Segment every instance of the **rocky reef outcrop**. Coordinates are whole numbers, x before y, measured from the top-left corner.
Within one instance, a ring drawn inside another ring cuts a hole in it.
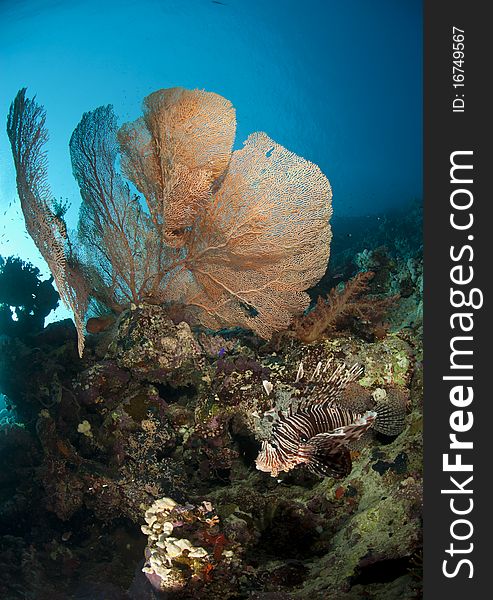
[[[38,337],[35,345],[4,337],[1,342],[5,360],[0,371],[0,383],[16,411],[17,421],[1,425],[0,452],[6,458],[0,507],[2,571],[13,575],[2,579],[0,591],[8,599],[78,598],[159,599],[318,599],[349,600],[363,597],[376,600],[420,597],[422,468],[422,358],[420,313],[421,265],[399,262],[400,267],[376,278],[390,296],[399,293],[380,335],[360,335],[362,329],[346,330],[307,345],[289,335],[267,343],[237,330],[216,334],[194,330],[186,322],[174,323],[163,308],[142,303],[123,312],[106,330],[88,336],[83,360],[78,360],[75,333],[69,322]],[[401,434],[390,436],[368,431],[351,449],[352,471],[342,479],[316,477],[301,466],[274,478],[254,468],[261,441],[268,436],[272,412],[285,409],[297,392],[296,379],[301,361],[307,374],[328,361],[362,366],[362,376],[344,391],[347,404],[371,411],[377,402],[399,402],[406,410]],[[373,261],[371,267],[379,272],[375,257],[367,255],[359,260]]]

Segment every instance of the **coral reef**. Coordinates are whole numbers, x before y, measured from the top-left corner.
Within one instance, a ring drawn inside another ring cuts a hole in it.
[[[202,352],[200,347],[192,333],[189,325],[183,321],[176,326],[158,306],[133,305],[130,309],[120,316],[116,337],[108,350],[108,356],[112,357],[120,368],[130,370],[137,376],[142,373],[144,380],[165,383],[172,380],[174,386],[186,385],[196,379],[201,370],[200,359]],[[154,372],[149,368],[154,365]]]
[[[87,335],[84,358],[78,359],[76,331],[71,321],[53,324],[30,338],[0,337],[0,390],[6,395],[3,421],[0,430],[0,451],[3,461],[0,501],[0,596],[13,600],[32,599],[202,600],[351,599],[394,600],[420,598],[422,467],[422,354],[420,317],[422,273],[419,251],[404,257],[378,246],[364,254],[364,267],[370,266],[376,277],[367,281],[368,293],[384,299],[400,295],[385,307],[382,319],[388,324],[380,335],[371,335],[352,318],[309,343],[289,335],[267,341],[238,329],[213,334],[153,303],[139,302],[123,310]],[[295,414],[305,396],[317,401],[330,392],[325,386],[319,394],[313,375],[329,364],[321,384],[345,364],[354,374],[338,387],[337,401],[348,412],[386,414],[388,427],[373,427],[348,447],[351,468],[337,479],[314,473],[302,465],[271,475],[255,469],[262,441],[272,439],[277,413]]]
[[[239,545],[228,540],[219,529],[220,520],[210,503],[204,501],[200,506],[180,505],[170,498],[160,498],[145,513],[146,524],[141,529],[148,537],[148,544],[145,551],[146,561],[142,570],[155,589],[166,592],[175,592],[175,597],[190,597],[193,592],[197,593],[212,581],[214,570],[214,579],[228,577],[228,572],[235,566],[235,553],[233,549]]]
[[[43,330],[45,319],[51,311],[57,308],[59,296],[52,284],[53,278],[44,281],[40,280],[40,270],[31,264],[11,256],[5,259],[0,255],[0,333],[20,338],[35,334]]]

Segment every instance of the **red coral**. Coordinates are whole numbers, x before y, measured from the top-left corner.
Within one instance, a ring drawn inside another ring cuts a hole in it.
[[[221,533],[215,535],[205,530],[202,535],[205,543],[213,547],[213,554],[215,561],[219,562],[222,556],[224,549],[229,543],[226,537]]]
[[[335,496],[337,500],[341,499],[345,492],[345,488],[343,486],[339,486],[336,490],[335,492]]]

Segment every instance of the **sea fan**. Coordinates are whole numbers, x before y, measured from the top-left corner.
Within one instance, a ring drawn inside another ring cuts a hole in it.
[[[8,127],[17,173],[17,183],[27,227],[50,267],[63,300],[72,308],[79,335],[79,351],[83,348],[82,322],[91,300],[117,313],[131,303],[145,302],[184,307],[189,319],[210,328],[242,326],[265,338],[288,326],[294,315],[301,313],[310,302],[305,290],[317,282],[326,270],[330,245],[331,187],[318,167],[275,143],[264,133],[251,134],[241,149],[231,153],[235,132],[235,112],[230,102],[215,93],[175,88],[157,91],[145,98],[143,116],[119,129],[111,105],[84,114],[70,141],[73,171],[80,187],[82,199],[77,238],[70,243],[64,222],[57,214],[46,180],[46,157],[43,146],[47,139],[44,110],[20,91],[10,109]]]

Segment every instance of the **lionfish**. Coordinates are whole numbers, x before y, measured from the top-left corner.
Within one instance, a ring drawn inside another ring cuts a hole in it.
[[[387,435],[397,435],[404,429],[405,407],[383,401],[377,402],[375,410],[357,411],[354,406],[346,405],[341,401],[341,395],[349,383],[356,381],[363,372],[362,367],[355,365],[348,370],[344,364],[339,364],[326,379],[322,378],[332,365],[330,359],[322,370],[322,362],[318,364],[313,374],[302,390],[300,402],[291,404],[287,413],[275,411],[276,419],[273,425],[270,439],[262,442],[261,450],[256,460],[256,466],[259,471],[270,472],[272,477],[277,477],[280,471],[287,472],[299,465],[304,465],[312,472],[322,477],[329,476],[339,479],[349,474],[352,468],[349,445],[357,440],[371,428]],[[300,363],[296,380],[296,384],[304,378],[303,363]]]

